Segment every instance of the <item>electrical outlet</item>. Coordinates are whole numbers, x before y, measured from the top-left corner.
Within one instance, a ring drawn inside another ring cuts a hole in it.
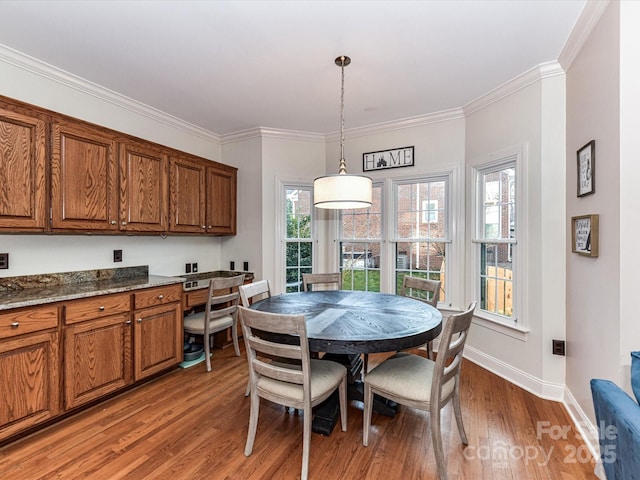
[[[192,263],[192,271],[193,273],[197,273],[198,271],[198,263],[196,262],[197,263]]]
[[[552,346],[553,354],[556,355],[565,356],[565,341],[563,340],[552,340]]]
[[[122,262],[123,258],[122,250],[114,250],[113,253],[113,262]]]
[[[185,266],[185,272],[188,273],[186,274],[191,273],[191,264],[189,263],[188,262]]]
[[[0,253],[0,269],[8,269],[9,267],[9,253]]]
[[[248,271],[249,269],[249,263],[248,261],[244,261],[243,264],[244,271]]]

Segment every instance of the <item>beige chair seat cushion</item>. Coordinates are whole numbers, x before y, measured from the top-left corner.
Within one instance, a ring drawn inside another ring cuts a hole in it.
[[[318,398],[335,389],[342,379],[346,372],[346,368],[344,366],[332,361],[317,359],[310,359],[311,372],[310,379],[311,402]],[[303,402],[303,389],[302,385],[276,380],[263,376],[258,379],[257,386],[258,390],[262,390],[281,397],[290,398],[300,402]],[[288,364],[283,366],[287,368],[296,368],[295,365]],[[275,361],[274,364],[281,366],[280,362]]]
[[[191,333],[204,334],[204,324],[205,312],[201,312],[191,315],[185,316],[184,321],[184,330]],[[233,318],[229,315],[215,319],[210,322],[210,332],[217,332],[233,326]]]
[[[371,385],[373,389],[383,396],[386,392],[392,395],[401,393],[403,398],[426,404],[430,403],[431,388],[434,371],[435,362],[420,356],[403,352],[395,355],[382,363],[365,376],[365,382]],[[442,388],[442,399],[451,394],[455,386],[455,379],[451,378]]]

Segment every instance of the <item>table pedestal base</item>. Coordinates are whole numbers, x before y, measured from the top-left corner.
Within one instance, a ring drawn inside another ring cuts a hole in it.
[[[343,364],[347,369],[347,396],[348,400],[357,400],[363,403],[364,395],[364,384],[359,380],[363,364],[360,355],[350,355],[328,354],[322,358]],[[330,435],[339,418],[339,393],[336,391],[326,400],[315,408],[312,426],[312,431],[326,436]],[[397,411],[397,403],[374,394],[373,410],[375,413],[391,417],[394,417]]]

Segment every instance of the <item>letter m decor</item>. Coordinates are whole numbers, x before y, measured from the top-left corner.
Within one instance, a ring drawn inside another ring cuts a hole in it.
[[[394,168],[414,166],[414,146],[407,147],[403,147],[374,152],[364,153],[363,156],[363,171],[371,171]]]

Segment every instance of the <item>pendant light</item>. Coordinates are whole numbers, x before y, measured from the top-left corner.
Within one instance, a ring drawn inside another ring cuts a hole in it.
[[[341,69],[342,78],[341,87],[341,154],[338,174],[319,177],[314,180],[314,207],[328,209],[353,209],[370,207],[372,203],[372,179],[365,176],[347,174],[346,163],[344,156],[344,67],[351,63],[351,59],[346,56],[340,56],[334,61]]]

